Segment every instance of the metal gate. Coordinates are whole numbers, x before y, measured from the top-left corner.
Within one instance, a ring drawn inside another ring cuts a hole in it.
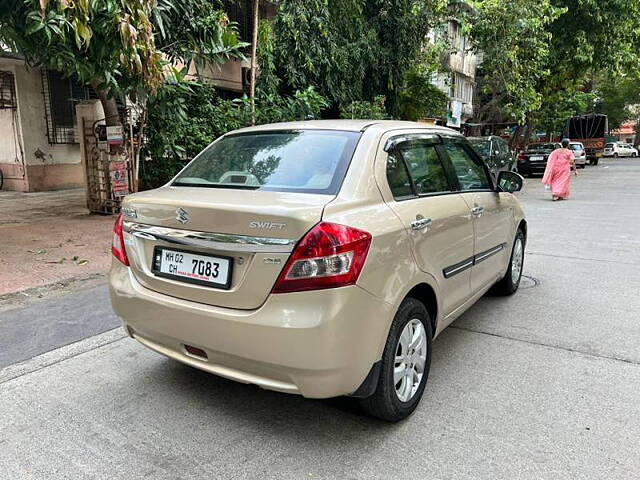
[[[132,174],[131,163],[132,153],[125,142],[120,148],[112,148],[106,138],[104,120],[90,121],[83,119],[83,128],[86,165],[87,205],[91,213],[114,214],[119,212],[122,198],[130,192],[131,178]]]

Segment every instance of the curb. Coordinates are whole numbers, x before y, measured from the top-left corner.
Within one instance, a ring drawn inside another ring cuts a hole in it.
[[[50,366],[121,340],[127,336],[121,326],[108,331],[53,350],[16,364],[10,365],[0,370],[0,384],[5,383],[17,378],[37,371]]]

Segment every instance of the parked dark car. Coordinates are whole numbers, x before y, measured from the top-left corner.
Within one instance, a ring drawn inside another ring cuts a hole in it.
[[[506,171],[513,170],[516,162],[507,142],[502,138],[494,135],[482,137],[469,137],[468,140],[487,164],[495,178],[500,171]]]
[[[527,146],[525,150],[521,152],[518,158],[518,173],[524,176],[536,174],[542,175],[544,173],[549,156],[554,150],[561,147],[561,145],[557,143],[535,143]]]

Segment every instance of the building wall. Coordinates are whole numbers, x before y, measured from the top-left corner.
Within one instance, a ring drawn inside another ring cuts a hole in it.
[[[21,61],[0,58],[0,69],[14,72],[18,111],[0,111],[0,164],[6,179],[4,189],[24,191],[37,191],[79,187],[84,185],[79,144],[50,144],[47,135],[46,117],[41,72],[39,68],[28,67]]]
[[[435,73],[431,82],[449,96],[449,116],[447,124],[456,127],[458,122],[463,123],[472,117],[474,112],[474,101],[475,79],[478,63],[478,57],[470,47],[466,38],[462,34],[461,25],[455,20],[450,20],[448,24],[437,29],[429,35],[431,41],[436,42],[446,35],[450,50],[443,58],[443,72]]]
[[[26,169],[24,166],[24,158],[20,120],[17,108],[13,109],[8,108],[0,110],[0,170],[2,170],[4,181],[3,189],[7,190],[24,191],[28,191],[28,183],[26,177]],[[8,72],[14,75],[14,86],[15,84],[15,65],[16,61],[7,59],[0,59],[0,70]]]

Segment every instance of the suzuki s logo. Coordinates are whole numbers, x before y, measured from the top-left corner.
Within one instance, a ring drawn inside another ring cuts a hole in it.
[[[286,223],[281,223],[266,221],[253,221],[249,223],[249,228],[256,229],[274,229],[281,230],[286,227]]]
[[[186,224],[190,219],[190,217],[187,211],[179,207],[176,211],[176,219],[179,223],[184,224]]]

